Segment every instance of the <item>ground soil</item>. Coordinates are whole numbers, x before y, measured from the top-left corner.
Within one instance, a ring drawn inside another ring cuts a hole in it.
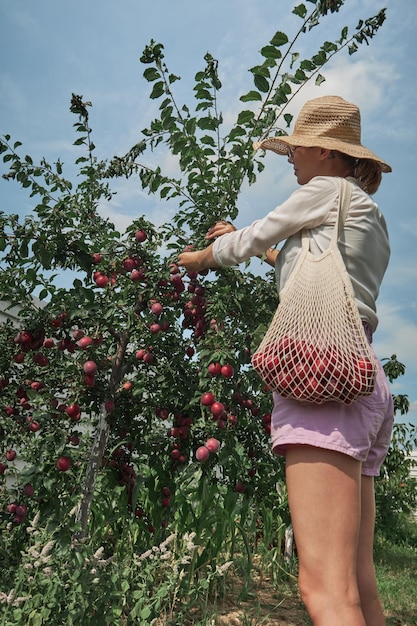
[[[226,597],[222,599],[218,598],[213,608],[213,618],[209,626],[306,626],[312,624],[299,597],[296,582],[289,582],[275,583],[271,580],[261,576],[251,581],[247,589],[244,588],[243,581],[237,578],[232,586],[228,587]]]
[[[240,602],[238,606],[232,606],[225,603],[218,606],[216,626],[303,626],[311,623],[303,606],[297,596],[277,593],[272,586],[264,585],[262,589],[251,590],[254,595],[251,599]]]
[[[235,593],[228,593],[226,599],[218,600],[213,610],[213,619],[209,626],[311,626],[312,623],[300,599],[295,581],[279,583],[275,583],[267,578],[260,577],[250,583],[250,587],[246,593],[242,593],[241,580],[236,586]],[[390,612],[386,612],[387,626],[410,626],[417,625],[417,618],[410,621]],[[238,598],[243,595],[243,599]]]

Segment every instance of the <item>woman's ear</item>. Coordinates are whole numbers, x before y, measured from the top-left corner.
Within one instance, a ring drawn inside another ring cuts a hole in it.
[[[329,159],[330,160],[335,158],[335,154],[333,150],[328,149],[324,148],[320,148],[319,159],[323,161],[324,161]]]

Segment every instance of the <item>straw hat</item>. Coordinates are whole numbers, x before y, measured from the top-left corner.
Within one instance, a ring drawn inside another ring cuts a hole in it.
[[[376,155],[361,144],[361,123],[359,107],[346,101],[342,98],[337,96],[324,96],[308,101],[302,108],[296,122],[292,135],[267,138],[254,144],[255,149],[268,149],[285,156],[288,152],[288,146],[320,147],[335,150],[360,159],[371,159],[379,164],[382,172],[392,172],[391,167]]]

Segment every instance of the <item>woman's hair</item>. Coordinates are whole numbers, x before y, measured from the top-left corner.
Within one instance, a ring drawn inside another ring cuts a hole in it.
[[[352,175],[358,182],[363,190],[372,195],[378,190],[382,177],[381,167],[377,162],[371,159],[358,159],[356,158],[338,151],[334,151],[339,157],[351,167]]]

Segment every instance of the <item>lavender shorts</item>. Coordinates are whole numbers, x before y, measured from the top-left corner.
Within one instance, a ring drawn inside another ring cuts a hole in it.
[[[380,362],[378,361],[379,366],[375,388],[372,394],[349,405],[333,402],[327,402],[321,405],[300,402],[274,394],[274,405],[271,423],[272,450],[275,454],[285,455],[287,445],[307,445],[340,452],[362,462],[362,475],[378,476],[390,443],[394,416],[392,397],[384,371]]]

